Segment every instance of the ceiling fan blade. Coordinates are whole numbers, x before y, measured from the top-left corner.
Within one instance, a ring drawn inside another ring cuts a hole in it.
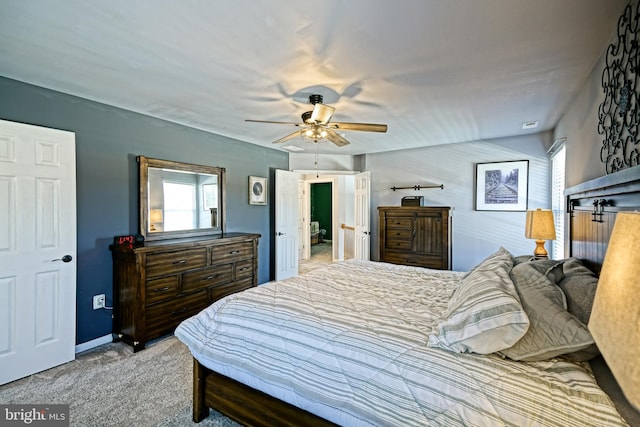
[[[336,108],[320,103],[315,103],[310,119],[311,120],[318,124],[327,124],[330,120]]]
[[[283,143],[292,139],[298,136],[299,136],[302,131],[303,130],[298,130],[281,138],[275,141],[273,141],[274,144],[278,144]]]
[[[328,129],[328,134],[326,138],[337,146],[342,147],[350,144],[350,142],[334,131],[330,129]]]
[[[265,120],[261,120],[245,119],[245,122],[265,123],[274,124],[282,124],[289,125],[302,126],[306,125],[304,123],[292,122],[271,121]]]
[[[342,123],[332,122],[329,126],[336,129],[343,130],[357,131],[380,132],[387,132],[387,124],[362,123]]]

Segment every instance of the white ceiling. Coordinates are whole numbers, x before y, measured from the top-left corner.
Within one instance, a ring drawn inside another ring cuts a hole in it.
[[[272,148],[272,141],[296,130],[293,126],[244,122],[248,119],[298,122],[302,112],[312,109],[304,95],[315,92],[325,96],[324,102],[337,108],[332,121],[387,123],[388,133],[343,132],[351,144],[341,149],[323,140],[316,149],[321,153],[358,154],[516,135],[552,129],[606,46],[627,0],[326,0],[322,1],[258,0],[175,1],[171,0],[62,0],[58,1],[0,0],[0,75]],[[314,145],[296,138],[284,146],[295,145],[315,153]],[[522,130],[523,122],[539,121],[538,129]]]

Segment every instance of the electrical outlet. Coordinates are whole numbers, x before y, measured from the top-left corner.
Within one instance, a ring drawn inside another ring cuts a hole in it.
[[[105,307],[105,294],[101,294],[97,295],[93,295],[93,308],[94,310],[101,309]]]

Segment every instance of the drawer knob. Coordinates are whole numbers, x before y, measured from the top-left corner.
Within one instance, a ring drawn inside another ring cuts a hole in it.
[[[240,250],[233,250],[235,251],[231,251],[230,254],[236,254],[240,253]]]
[[[151,291],[155,293],[156,293],[168,291],[171,288],[168,286],[160,288],[155,288]]]
[[[173,262],[174,265],[180,264],[184,264],[187,263],[187,260],[183,260],[185,259]]]
[[[202,278],[202,280],[209,280],[214,279],[220,276],[218,275],[220,274],[213,274],[215,275],[210,275]]]
[[[174,315],[178,315],[185,312],[187,309],[185,306],[184,308],[174,311],[170,314]]]

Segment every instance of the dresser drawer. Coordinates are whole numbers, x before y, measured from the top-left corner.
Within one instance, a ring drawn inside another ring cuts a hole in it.
[[[231,260],[235,260],[252,257],[254,256],[253,244],[250,242],[242,242],[238,243],[216,246],[211,247],[211,264],[219,264],[228,262]]]
[[[206,248],[193,249],[168,252],[153,253],[146,255],[146,273],[148,278],[172,274],[196,268],[205,267],[207,264],[207,252]]]
[[[238,280],[246,278],[253,278],[253,267],[254,259],[252,258],[246,260],[240,261],[235,264],[235,275],[233,279]]]
[[[253,278],[249,278],[238,281],[236,281],[222,285],[209,288],[209,298],[212,303],[219,299],[230,294],[242,291],[249,288],[253,287]]]
[[[190,292],[196,290],[203,289],[207,287],[225,283],[232,281],[232,272],[233,264],[225,264],[183,273],[182,280],[182,292]]]
[[[171,276],[148,280],[146,282],[146,299],[145,301],[147,305],[177,296],[178,292],[178,277],[175,275]]]
[[[173,299],[169,301],[160,303],[147,307],[146,312],[146,334],[147,340],[172,332],[182,320],[196,314],[209,305],[206,291],[202,291]]]

